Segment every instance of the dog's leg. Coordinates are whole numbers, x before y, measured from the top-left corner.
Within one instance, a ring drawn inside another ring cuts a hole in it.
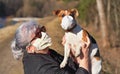
[[[60,68],[64,68],[67,63],[69,55],[70,55],[70,48],[69,44],[65,44],[64,49],[64,58],[61,64],[60,63]]]
[[[99,49],[97,45],[98,44],[91,44],[91,50],[92,48],[90,56],[91,58],[91,62],[92,66],[91,64],[92,68],[91,67],[92,71],[91,69],[92,73],[93,74],[100,74],[102,66],[102,64],[101,66],[102,61],[100,57]]]
[[[102,66],[101,67],[101,62],[102,62],[100,58],[98,57],[93,57],[92,60],[92,74],[100,74]]]

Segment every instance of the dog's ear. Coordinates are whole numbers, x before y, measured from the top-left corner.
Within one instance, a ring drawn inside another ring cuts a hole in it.
[[[55,10],[54,9],[53,14],[58,16],[58,14],[62,11],[60,10]]]
[[[79,16],[79,14],[78,10],[74,8],[75,9],[71,9],[71,13],[75,16]]]

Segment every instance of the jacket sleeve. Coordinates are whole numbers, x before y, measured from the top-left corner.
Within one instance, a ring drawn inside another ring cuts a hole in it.
[[[70,59],[68,61],[68,66],[73,69],[75,70],[75,74],[89,74],[89,72],[85,69],[81,67],[77,66],[79,65],[74,62],[72,61],[74,60]]]
[[[77,67],[79,66],[74,62],[73,61],[73,60],[69,58],[68,63],[65,68],[61,69],[59,66],[59,65],[62,61],[64,57],[59,54],[58,53],[53,51],[51,56],[55,59],[56,59],[57,62],[59,62],[59,64],[50,64],[46,66],[49,66],[49,68],[46,72],[48,73],[45,74],[89,74],[88,71],[81,67]],[[53,54],[54,54],[54,55],[53,56]],[[58,59],[58,57],[59,57],[59,58]],[[49,72],[47,72],[47,71],[48,71]]]
[[[81,67],[79,68],[78,68],[75,74],[89,74],[89,72],[83,68]]]
[[[89,74],[88,71],[83,68],[79,67],[81,68],[79,68],[75,71],[72,69],[68,67],[66,67],[62,69],[60,69],[58,65],[55,65],[51,63],[44,65],[41,67],[40,66],[40,70],[39,68],[36,74]]]
[[[60,66],[61,60],[59,58],[61,57],[57,55],[54,56],[53,54],[52,57],[49,55],[48,55],[40,54],[42,55],[38,54],[26,54],[28,55],[24,55],[23,59],[23,63],[24,69],[25,74],[88,74],[86,70],[82,68],[77,67],[77,68],[74,69],[73,66],[74,68],[74,63],[72,63],[68,61],[68,63],[65,67],[61,69]],[[61,58],[62,60],[62,57]]]

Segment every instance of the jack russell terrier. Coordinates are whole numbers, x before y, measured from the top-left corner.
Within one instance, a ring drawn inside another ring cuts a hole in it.
[[[69,10],[55,10],[54,9],[53,14],[58,16],[59,17],[61,21],[61,25],[62,29],[66,30],[65,31],[65,34],[63,38],[65,39],[64,48],[64,58],[61,64],[60,63],[60,68],[64,68],[67,63],[68,57],[70,56],[70,52],[72,48],[75,52],[75,54],[72,54],[76,57],[80,55],[82,46],[86,43],[90,42],[91,43],[89,47],[91,67],[91,73],[94,74],[100,74],[101,68],[102,68],[101,63],[102,61],[101,60],[98,46],[95,40],[87,31],[80,27],[79,23],[78,25],[75,19],[75,17],[79,15],[78,12],[78,10],[76,9],[73,9]],[[88,40],[89,39],[91,40]]]

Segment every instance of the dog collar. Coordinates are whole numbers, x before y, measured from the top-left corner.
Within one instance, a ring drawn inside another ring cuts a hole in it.
[[[69,32],[73,30],[77,25],[76,23],[73,27],[67,30],[64,31]]]

